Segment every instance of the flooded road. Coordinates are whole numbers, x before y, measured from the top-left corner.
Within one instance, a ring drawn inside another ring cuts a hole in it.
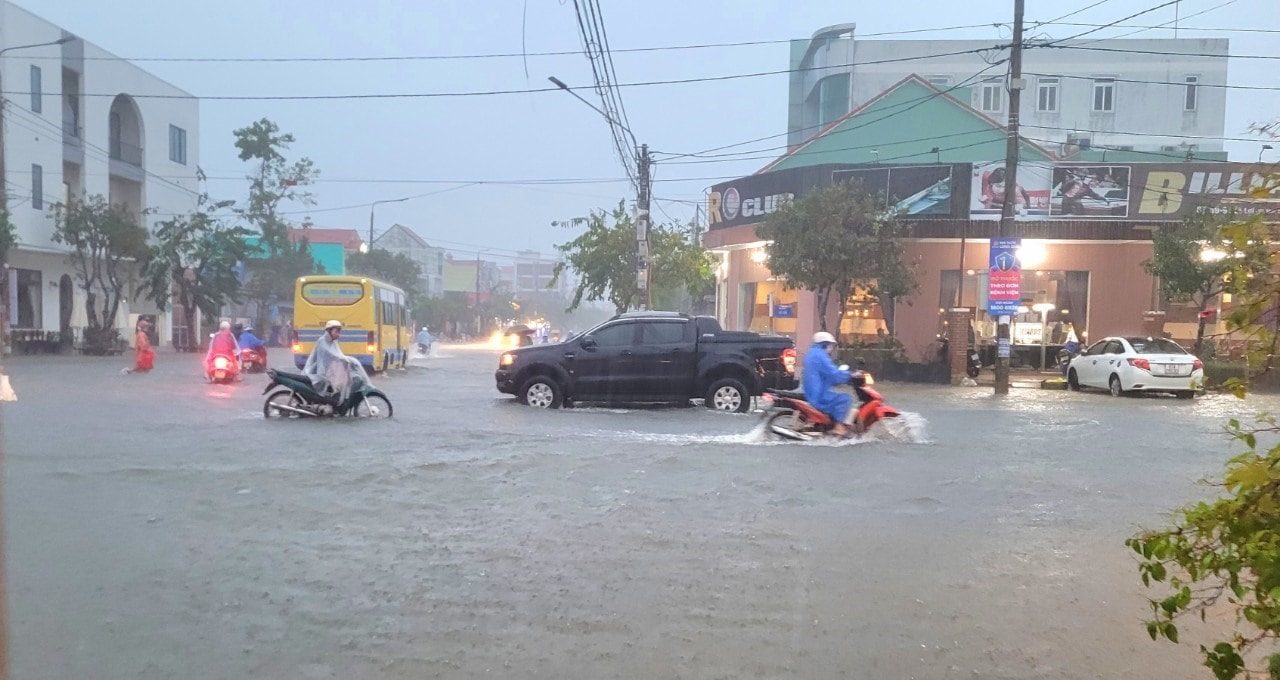
[[[15,358],[6,365],[21,401],[5,406],[5,508],[13,673],[15,678],[1157,678],[1194,676],[1198,661],[1192,625],[1181,647],[1151,642],[1142,627],[1143,591],[1123,540],[1142,526],[1163,523],[1169,509],[1207,494],[1194,480],[1215,473],[1233,450],[1220,431],[1227,419],[1279,406],[1274,400],[1132,398],[1025,389],[998,400],[986,389],[881,384],[890,403],[920,415],[917,441],[823,445],[766,443],[752,433],[760,418],[688,409],[534,411],[493,390],[496,351],[445,347],[413,368],[375,379],[396,407],[391,421],[263,421],[261,375],[233,387],[202,384],[198,359],[162,353],[151,376],[120,376],[125,360]]]

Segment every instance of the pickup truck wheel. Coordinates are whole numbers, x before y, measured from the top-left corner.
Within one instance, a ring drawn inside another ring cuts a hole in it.
[[[563,403],[563,391],[555,380],[549,377],[539,375],[531,378],[526,381],[520,391],[520,399],[527,405],[537,408],[559,408]]]
[[[709,408],[716,410],[729,412],[744,413],[748,412],[750,408],[750,396],[742,382],[733,378],[723,378],[712,383],[705,398],[705,405]]]

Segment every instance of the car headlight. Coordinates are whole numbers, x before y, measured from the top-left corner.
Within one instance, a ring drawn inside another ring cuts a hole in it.
[[[504,353],[500,358],[500,367],[506,367],[510,366],[514,363],[515,359],[514,355],[510,353]]]

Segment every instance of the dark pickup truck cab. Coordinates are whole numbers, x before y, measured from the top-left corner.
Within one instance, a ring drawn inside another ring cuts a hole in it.
[[[515,395],[521,403],[543,408],[556,408],[567,402],[624,403],[687,403],[694,399],[704,399],[708,408],[745,413],[751,407],[751,397],[760,395],[765,388],[791,389],[795,387],[795,343],[787,337],[723,331],[714,318],[655,312],[621,314],[577,337],[561,343],[526,347],[507,351],[501,357],[495,376],[498,391]]]

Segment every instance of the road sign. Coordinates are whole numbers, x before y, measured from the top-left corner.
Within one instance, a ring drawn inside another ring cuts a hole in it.
[[[1015,237],[992,238],[990,243],[987,312],[993,316],[1011,316],[1016,314],[1021,302],[1021,268],[1016,254],[1020,244],[1020,239]]]

